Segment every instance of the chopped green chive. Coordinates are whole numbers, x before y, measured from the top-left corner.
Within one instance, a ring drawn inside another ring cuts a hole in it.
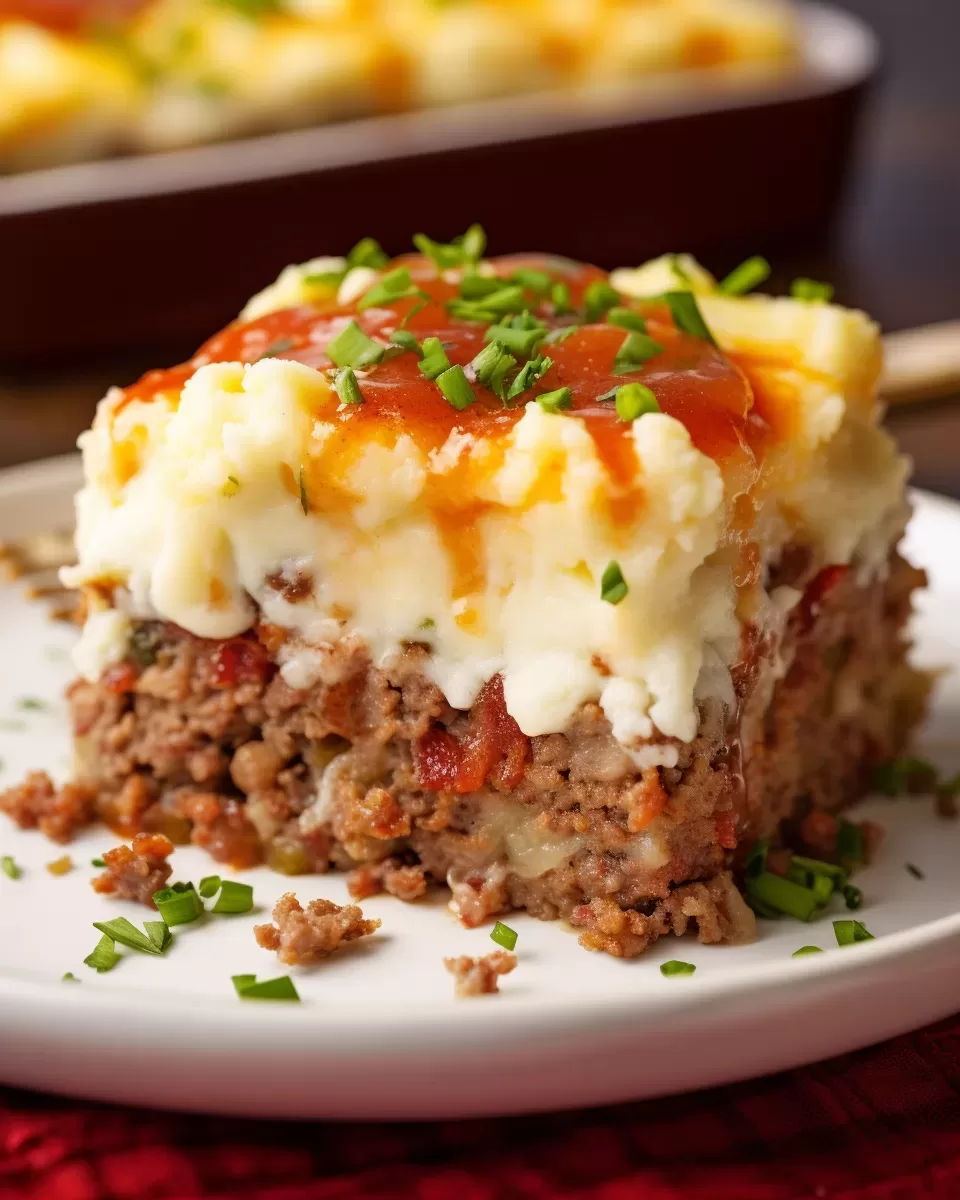
[[[526,290],[532,291],[541,296],[551,289],[552,277],[548,272],[533,268],[520,268],[511,275],[511,281]]]
[[[47,702],[37,697],[24,697],[18,700],[17,706],[20,710],[27,711],[46,711],[49,706]]]
[[[661,975],[666,977],[686,975],[692,975],[696,969],[696,965],[678,960],[670,960],[660,965],[660,971]]]
[[[866,853],[864,836],[861,827],[841,818],[838,827],[836,845],[836,855],[843,867],[849,872],[856,866],[866,864]]]
[[[162,921],[144,921],[144,928],[151,943],[159,954],[163,954],[173,939],[166,923]]]
[[[303,467],[301,466],[298,473],[298,485],[300,506],[304,515],[308,515],[309,511],[309,502],[306,487]]]
[[[539,325],[528,326],[525,322],[517,325],[497,324],[489,326],[484,335],[484,342],[500,342],[505,349],[521,358],[529,358],[538,344],[543,340],[547,333],[546,327]]]
[[[632,331],[646,333],[646,322],[641,314],[631,309],[619,305],[610,309],[606,315],[606,323],[614,325]]]
[[[401,267],[388,272],[361,297],[357,304],[357,309],[361,311],[372,307],[389,305],[395,302],[415,295],[420,296],[425,295],[413,283],[409,268]]]
[[[201,878],[198,887],[198,892],[201,898],[208,899],[215,895],[221,886],[221,878],[216,875]]]
[[[522,312],[527,306],[522,287],[515,285],[506,285],[485,296],[482,301],[482,307],[499,315],[503,315]]]
[[[494,276],[485,276],[474,273],[466,273],[461,280],[459,291],[461,299],[465,301],[476,301],[498,291],[504,287],[504,280]]]
[[[851,884],[848,884],[842,888],[842,893],[848,910],[857,910],[861,907],[863,898],[861,889]]]
[[[814,875],[811,887],[821,907],[825,906],[830,900],[834,891],[834,882],[832,878],[826,875]],[[843,893],[846,894],[846,888]]]
[[[373,366],[383,358],[385,347],[367,336],[360,328],[356,321],[352,320],[326,347],[326,354],[339,367],[349,366],[358,369]]]
[[[270,346],[261,354],[260,358],[265,359],[274,357],[291,349],[293,345],[292,339],[286,338],[277,341]]]
[[[939,773],[936,767],[926,760],[912,756],[903,756],[874,767],[872,778],[872,788],[894,798],[905,793],[920,794],[936,789]]]
[[[540,380],[553,364],[553,360],[539,354],[536,358],[527,361],[519,372],[511,385],[507,394],[507,399],[511,400],[517,397]]]
[[[104,868],[106,864],[103,858],[95,858],[91,860],[91,866],[98,868]]]
[[[337,289],[345,276],[346,270],[340,271],[333,271],[314,273],[302,276],[302,283],[312,287],[324,287],[332,291]]]
[[[221,488],[221,495],[227,498],[231,498],[239,492],[240,488],[240,483],[238,479],[232,475],[227,477],[226,481]]]
[[[152,930],[147,926],[167,926],[162,922],[144,922],[145,933],[141,933],[127,918],[119,917],[107,922],[93,922],[94,928],[114,941],[140,952],[150,954],[161,954],[169,943],[169,936],[164,937],[160,931]]]
[[[253,907],[253,889],[251,885],[231,880],[222,880],[220,886],[219,895],[211,911],[215,913],[230,914],[237,914],[249,912]]]
[[[844,946],[871,940],[875,940],[873,935],[869,933],[861,921],[847,919],[849,920],[837,920],[833,922],[833,926],[838,946]]]
[[[536,397],[538,403],[546,412],[555,413],[563,409],[569,409],[572,405],[572,394],[570,388],[562,387],[546,393],[543,393]]]
[[[765,907],[803,921],[810,921],[822,906],[821,897],[811,888],[802,886],[766,870],[750,881],[749,890],[751,897],[755,897]]]
[[[926,878],[924,872],[914,864],[909,862],[905,864],[905,868],[915,879],[922,880]]]
[[[583,298],[587,323],[595,323],[602,319],[609,309],[619,304],[621,298],[618,291],[605,281],[594,281],[585,289]]]
[[[550,297],[555,317],[574,312],[570,291],[568,285],[558,280],[551,288]]]
[[[466,377],[462,366],[456,365],[450,367],[436,378],[437,385],[443,395],[455,409],[462,411],[475,401],[476,397]]]
[[[485,232],[481,225],[474,223],[454,242],[459,242],[464,261],[471,264],[476,263],[482,258],[486,247],[487,240]]]
[[[605,569],[601,579],[601,599],[613,605],[619,604],[628,595],[628,588],[619,565],[615,560],[611,560]]]
[[[0,869],[6,876],[12,880],[19,880],[23,874],[22,870],[16,863],[12,856],[5,855],[0,858]]]
[[[631,330],[627,335],[617,352],[613,365],[613,374],[620,375],[631,373],[638,370],[650,359],[663,352],[664,347],[653,338],[646,334]]]
[[[448,309],[450,316],[458,320],[481,324],[488,324],[496,321],[498,316],[495,311],[485,308],[482,301],[472,302],[453,300],[448,303]]]
[[[254,975],[238,975],[231,978],[240,999],[247,1000],[300,1001],[300,997],[290,976],[283,976],[270,980],[257,983]]]
[[[61,982],[81,982],[73,973],[68,971],[61,978]]]
[[[462,249],[455,244],[438,243],[424,234],[415,234],[412,240],[416,248],[426,257],[432,260],[438,272],[460,265],[463,261]]]
[[[437,337],[429,337],[424,340],[419,368],[424,377],[430,380],[434,380],[451,366],[442,344]]]
[[[810,279],[801,277],[794,280],[791,285],[790,294],[795,299],[807,302],[820,302],[827,303],[833,298],[834,288],[831,284],[820,282]]]
[[[824,951],[819,946],[811,945],[806,945],[793,952],[792,957],[799,957],[814,953],[821,953]]]
[[[675,325],[677,329],[690,335],[710,342],[715,343],[713,336],[705,322],[696,299],[691,291],[673,291],[665,294],[663,299],[669,307]]]
[[[163,638],[162,632],[157,626],[138,625],[132,632],[128,641],[127,654],[139,666],[144,669],[156,663],[160,644]]]
[[[496,943],[508,951],[513,951],[516,946],[518,938],[518,934],[514,929],[499,921],[497,921],[490,934],[491,939]]]
[[[114,939],[105,933],[100,939],[92,952],[83,960],[84,964],[100,973],[111,970],[119,960],[121,956],[116,952]]]
[[[436,623],[434,619],[430,617],[425,617],[419,623],[418,628],[425,630],[430,630],[436,628]]]
[[[486,236],[481,226],[474,224],[467,231],[448,244],[438,243],[424,234],[416,234],[412,239],[419,252],[432,260],[438,272],[457,266],[476,263],[482,258],[486,245]]]
[[[634,382],[623,385],[616,389],[615,408],[620,421],[631,422],[646,414],[661,411],[655,395],[651,389],[642,384]]]
[[[476,301],[456,299],[448,302],[448,309],[451,315],[460,319],[478,322],[490,322],[507,315],[524,311],[527,307],[527,301],[520,286],[504,286]]]
[[[347,256],[347,265],[350,269],[363,266],[375,269],[380,269],[389,263],[389,258],[377,241],[371,237],[364,237],[349,252]]]
[[[363,396],[353,368],[349,367],[343,367],[338,370],[334,380],[334,388],[342,404],[357,404],[363,402]]]
[[[164,923],[169,927],[190,923],[198,919],[205,912],[199,896],[191,884],[180,890],[172,886],[153,893],[153,900]]]
[[[819,875],[826,876],[832,879],[835,887],[841,888],[847,884],[848,872],[841,866],[823,861],[802,856],[792,856],[790,863],[815,876]]]
[[[765,904],[748,891],[745,897],[747,903],[757,916],[765,919],[778,920],[782,919],[783,913]]]
[[[769,277],[771,270],[770,266],[766,259],[761,256],[752,256],[732,270],[718,285],[718,291],[728,295],[743,295],[761,284]]]
[[[397,329],[390,336],[391,343],[415,354],[418,359],[422,357],[423,351],[416,337],[408,331],[403,329]]]
[[[680,263],[678,254],[675,253],[668,256],[670,269],[676,279],[683,285],[690,286],[692,282],[690,276]]]
[[[492,342],[477,354],[470,364],[477,382],[495,393],[502,401],[506,402],[506,391],[505,376],[516,364],[517,360],[499,342]]]
[[[545,343],[551,345],[561,344],[581,328],[579,325],[569,325],[551,330],[544,339]]]
[[[747,879],[754,879],[765,872],[769,850],[769,841],[761,839],[756,841],[748,852],[744,864],[744,869]]]
[[[812,882],[812,876],[802,868],[791,862],[788,866],[785,877],[791,881],[805,887],[811,886]],[[831,893],[832,891],[832,882],[828,880]]]

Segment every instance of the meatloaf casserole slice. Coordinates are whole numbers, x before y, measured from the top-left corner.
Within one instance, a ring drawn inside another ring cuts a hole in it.
[[[583,927],[585,944],[627,956],[692,923],[709,942],[750,938],[754,919],[732,880],[738,853],[813,809],[833,811],[863,794],[873,765],[898,753],[921,708],[919,679],[907,664],[905,625],[921,574],[899,558],[907,465],[878,423],[879,332],[864,314],[829,305],[809,283],[800,299],[741,294],[744,273],[718,284],[685,255],[614,273],[545,255],[484,259],[481,229],[445,246],[417,236],[420,253],[389,261],[369,239],[350,255],[289,268],[189,362],[109,392],[82,442],[87,482],[78,496],[77,562],[64,579],[85,592],[87,610],[70,697],[77,749],[74,784],[40,798],[15,789],[2,803],[18,819],[66,832],[96,815],[121,832],[158,831],[238,867],[263,862],[289,874],[352,869],[358,896],[382,888],[413,899],[432,881],[449,884],[452,908],[469,926],[514,907]]]

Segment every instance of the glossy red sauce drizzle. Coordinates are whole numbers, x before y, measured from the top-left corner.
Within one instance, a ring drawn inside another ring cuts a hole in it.
[[[777,435],[773,412],[768,413],[741,365],[710,342],[678,331],[664,303],[623,299],[622,303],[645,315],[649,333],[663,345],[664,350],[631,375],[614,375],[614,360],[627,332],[605,323],[583,324],[562,342],[540,348],[554,363],[539,382],[508,407],[490,390],[472,383],[477,401],[461,412],[452,407],[433,382],[424,378],[412,352],[390,358],[359,376],[365,403],[342,407],[337,415],[342,437],[349,439],[386,428],[413,436],[426,450],[440,447],[454,428],[488,439],[508,433],[524,413],[524,404],[542,392],[568,386],[573,396],[570,413],[586,425],[608,470],[614,489],[627,496],[635,489],[637,465],[629,425],[618,418],[612,402],[599,399],[620,384],[635,380],[652,388],[663,411],[683,422],[697,448],[717,461],[742,460],[748,474],[758,469],[765,448]],[[353,317],[366,334],[384,342],[402,324],[421,341],[432,336],[441,339],[451,364],[467,366],[484,346],[485,323],[472,323],[450,316],[446,304],[458,295],[458,285],[438,277],[431,263],[417,256],[404,256],[392,264],[409,266],[417,286],[430,295],[429,304],[412,314],[416,301],[410,298],[358,312],[356,305],[339,306],[333,301],[277,311],[249,322],[235,322],[209,340],[187,364],[149,373],[125,391],[127,400],[147,400],[161,392],[175,394],[200,365],[226,361],[256,362],[266,354],[325,370],[333,366],[324,349]],[[608,277],[600,269],[546,256],[516,256],[491,260],[497,275],[507,280],[520,267],[541,269],[568,286],[574,307],[581,308],[585,287]],[[578,323],[583,317],[554,315],[551,305],[528,292],[531,309],[550,330]]]

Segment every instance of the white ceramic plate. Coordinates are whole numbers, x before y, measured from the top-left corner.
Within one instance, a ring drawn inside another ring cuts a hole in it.
[[[497,996],[455,1001],[441,957],[492,950],[487,929],[464,931],[446,910],[442,896],[410,906],[385,896],[364,902],[365,911],[384,920],[381,934],[295,975],[302,1005],[239,1002],[229,976],[253,972],[266,979],[283,972],[250,933],[281,892],[292,886],[302,898],[347,899],[342,877],[284,879],[260,870],[248,874],[259,905],[256,914],[206,920],[181,929],[164,959],[131,954],[103,977],[81,965],[99,937],[90,923],[122,914],[139,923],[147,911],[94,895],[90,859],[117,840],[99,829],[68,847],[77,866],[57,879],[43,868],[64,851],[0,818],[0,854],[12,854],[25,871],[17,882],[0,875],[0,1077],[3,1082],[114,1101],[247,1115],[358,1118],[451,1117],[597,1104],[723,1083],[837,1054],[923,1025],[955,1011],[960,983],[960,824],[937,820],[928,801],[873,802],[862,807],[889,830],[879,861],[857,878],[866,897],[861,916],[877,940],[837,949],[830,923],[762,922],[759,940],[747,948],[702,947],[693,939],[665,938],[640,960],[623,962],[582,951],[570,930],[515,915],[520,963]],[[61,695],[71,634],[7,586],[0,589],[0,783],[12,783],[31,766],[65,771],[69,741]],[[921,603],[919,657],[926,665],[960,663],[959,507],[921,494],[909,539],[909,554],[931,570],[932,590]],[[78,466],[67,458],[0,474],[0,540],[66,524]],[[921,744],[946,770],[960,768],[960,746],[954,738],[960,695],[955,676],[946,676]],[[194,879],[211,871],[210,859],[191,849],[176,850],[175,878]],[[658,964],[675,956],[697,964],[695,976],[663,978]],[[791,951],[811,942],[828,952],[792,960]],[[49,710],[22,709],[25,696],[45,699]],[[908,861],[924,870],[922,881],[905,870]],[[67,970],[83,982],[60,982]]]

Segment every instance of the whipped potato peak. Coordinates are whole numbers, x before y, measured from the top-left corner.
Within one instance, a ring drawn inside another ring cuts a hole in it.
[[[280,668],[291,687],[308,688],[322,669],[322,647],[342,637],[359,638],[379,664],[414,642],[429,647],[425,668],[455,708],[467,709],[492,675],[502,674],[507,709],[528,736],[562,731],[585,702],[596,701],[639,766],[676,763],[676,742],[694,738],[705,693],[728,702],[745,610],[760,608],[765,568],[792,539],[810,541],[820,562],[878,563],[898,531],[904,463],[876,422],[877,332],[864,316],[822,304],[724,295],[693,260],[671,258],[612,275],[542,255],[457,263],[456,245],[389,262],[325,258],[287,269],[189,363],[108,393],[81,443],[87,480],[77,499],[78,565],[64,573],[69,585],[113,584],[114,614],[95,604],[77,653],[77,666],[89,679],[123,656],[131,620],[160,618],[205,638],[230,638],[263,621],[291,631]],[[616,389],[629,381],[649,389],[653,400],[635,421],[617,414]],[[685,326],[687,307],[664,297],[691,290],[716,343]],[[610,594],[602,581],[612,567],[626,586]]]

